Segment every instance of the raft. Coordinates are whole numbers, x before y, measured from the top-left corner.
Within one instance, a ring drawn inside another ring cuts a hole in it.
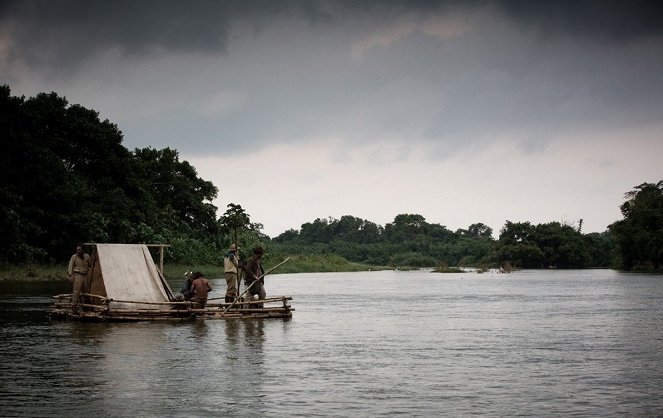
[[[164,244],[84,244],[94,248],[91,255],[92,267],[88,274],[89,288],[87,293],[83,293],[76,309],[72,306],[72,294],[61,294],[53,296],[56,300],[48,312],[52,319],[82,321],[155,321],[205,319],[291,318],[294,310],[290,305],[291,297],[283,296],[270,297],[263,300],[246,300],[242,298],[232,303],[217,303],[215,299],[210,299],[203,309],[195,302],[181,300],[181,296],[174,295],[163,274],[163,260]],[[160,265],[156,266],[148,247],[159,247]]]
[[[48,312],[51,319],[96,322],[156,321],[175,320],[210,319],[220,319],[279,318],[291,318],[294,308],[290,306],[291,297],[281,296],[246,302],[230,303],[209,303],[203,308],[198,308],[194,302],[172,302],[154,305],[143,301],[118,301],[97,295],[83,294],[83,298],[92,299],[101,303],[79,303],[76,311],[72,310],[71,299],[71,294],[54,295],[56,301]]]

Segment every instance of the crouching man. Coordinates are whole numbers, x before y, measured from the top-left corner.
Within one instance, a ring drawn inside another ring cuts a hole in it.
[[[200,308],[205,308],[206,302],[207,304],[208,294],[212,289],[210,283],[204,276],[201,272],[196,272],[191,275],[192,281],[192,286],[193,296],[191,301],[197,303]]]

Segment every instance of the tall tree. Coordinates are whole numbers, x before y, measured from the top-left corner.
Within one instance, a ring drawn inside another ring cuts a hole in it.
[[[232,235],[234,243],[239,244],[238,240],[239,240],[238,234],[243,229],[251,227],[250,217],[239,204],[231,203],[227,205],[227,210],[221,217],[219,221]]]
[[[7,258],[22,262],[36,256],[42,259],[48,256],[58,258],[70,254],[74,242],[99,238],[90,232],[95,230],[95,224],[104,223],[106,229],[123,224],[117,219],[106,215],[121,208],[125,200],[114,198],[124,185],[106,176],[108,168],[123,177],[125,173],[123,167],[128,167],[129,153],[120,145],[122,137],[116,126],[107,121],[100,121],[97,113],[77,105],[69,106],[67,100],[54,93],[42,93],[28,100],[9,97],[9,87],[4,87],[0,98],[7,112],[2,124],[7,133],[2,135],[3,175],[2,196],[10,196],[16,206],[7,215],[15,221],[14,240],[8,244]]]
[[[394,219],[393,223],[389,223],[385,225],[385,235],[388,241],[393,243],[404,242],[412,243],[416,241],[417,237],[427,233],[430,226],[422,215],[414,214],[399,214]]]
[[[488,238],[492,236],[493,229],[488,226],[482,223],[476,223],[469,226],[467,230],[460,230],[456,232],[470,237],[481,237]]]
[[[583,236],[584,239],[587,243],[591,258],[590,267],[617,267],[618,263],[615,260],[616,243],[615,240],[614,235],[610,230],[599,233],[590,233]]]
[[[636,269],[656,270],[660,269],[663,263],[663,180],[655,184],[649,183],[643,183],[624,195],[627,200],[620,208],[624,219],[613,223],[609,228],[614,234],[621,255],[622,267],[627,270]]]
[[[542,261],[544,267],[548,267],[552,266],[562,268],[580,268],[587,267],[591,260],[589,249],[586,241],[578,230],[569,225],[563,225],[558,222],[552,222],[544,224],[540,224],[535,227],[535,239],[538,246],[543,254]]]
[[[507,261],[516,266],[528,268],[536,268],[541,267],[544,256],[536,242],[535,229],[529,222],[519,222],[515,223],[507,220],[504,226],[501,230],[496,248],[496,259],[501,262]]]
[[[216,207],[210,202],[217,196],[218,190],[211,182],[199,178],[195,169],[186,161],[180,161],[178,151],[168,148],[159,150],[151,148],[144,148],[134,150],[137,172],[143,186],[155,200],[156,204],[160,209],[158,213],[164,221],[169,223],[168,227],[178,229],[184,228],[183,232],[191,233],[200,237],[217,234]]]
[[[320,243],[329,244],[333,237],[333,233],[330,227],[330,222],[326,219],[317,218],[311,223],[306,223],[301,225],[300,236],[301,240],[306,243]]]
[[[74,243],[84,241],[107,242],[137,242],[176,236],[211,241],[217,232],[216,207],[210,203],[218,191],[213,184],[199,178],[195,170],[188,162],[179,160],[177,151],[145,149],[131,153],[122,144],[123,137],[117,126],[107,120],[101,121],[97,112],[78,105],[69,105],[66,99],[54,93],[41,93],[30,99],[12,97],[8,85],[0,88],[0,237],[0,261],[17,262],[59,260],[70,255]]]

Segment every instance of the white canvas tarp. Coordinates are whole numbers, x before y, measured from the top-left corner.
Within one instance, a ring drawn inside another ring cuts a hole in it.
[[[97,252],[107,297],[114,300],[145,302],[169,302],[168,294],[147,246],[140,244],[96,244]],[[159,305],[144,305],[140,308],[160,309]],[[113,307],[119,307],[117,303]],[[136,308],[136,304],[131,307]]]

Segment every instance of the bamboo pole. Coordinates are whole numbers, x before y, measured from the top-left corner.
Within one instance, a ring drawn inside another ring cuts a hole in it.
[[[261,301],[260,302],[256,301],[252,301],[238,302],[239,303],[260,303],[265,302],[263,303],[272,302],[286,300],[292,300],[292,297],[288,296],[275,296],[271,297],[267,297]],[[208,299],[208,301],[225,299],[223,298],[210,298],[212,299]],[[220,305],[224,305],[227,303],[224,303]],[[233,303],[229,303],[227,304],[231,304]]]
[[[112,317],[104,318],[105,319],[117,321],[160,321],[165,320],[178,321],[182,321],[191,320],[191,317],[175,317],[153,318],[144,318],[134,317],[114,316],[110,316]]]
[[[187,301],[181,302],[174,301],[170,302],[157,302],[137,301],[121,300],[111,299],[107,299],[110,304],[110,302],[121,303],[137,304],[156,305],[190,305],[194,302]]]
[[[170,247],[170,245],[166,244],[144,244],[148,247],[158,247],[159,249],[159,269],[162,275],[164,274],[163,266],[164,262],[164,258],[165,250],[166,247]]]
[[[245,290],[236,300],[232,302],[230,306],[227,307],[223,313],[225,314],[231,307],[237,303],[237,301],[241,299],[249,291],[252,286],[269,273],[273,271],[280,266],[286,263],[291,257],[288,257],[283,261],[262,274],[262,275],[255,279]]]
[[[274,307],[268,308],[242,308],[231,311],[233,312],[261,312],[284,311],[290,311],[294,309],[287,305],[285,306]],[[206,313],[217,314],[220,312],[217,310],[211,310],[203,308],[201,309],[190,309],[189,312],[200,313]]]
[[[104,306],[104,307],[112,302],[116,303],[139,304],[161,306],[173,305],[186,307],[187,306],[192,306],[195,302],[186,301],[180,302],[175,301],[169,302],[152,302],[140,301],[118,300],[104,297],[99,295],[83,294],[84,295],[100,299],[106,303],[104,305],[88,304],[79,303],[79,306],[99,307]],[[207,307],[219,307],[219,308],[236,305],[249,305],[266,304],[280,302],[287,303],[285,302],[292,299],[292,297],[280,296],[282,297],[274,297],[261,300],[251,301],[246,301],[239,303],[230,303],[206,304]],[[56,295],[61,299],[71,296],[66,294],[64,295]],[[60,303],[70,304],[70,302],[55,302]]]
[[[292,317],[292,313],[287,310],[260,312],[249,312],[234,311],[226,314],[222,314],[218,312],[210,311],[198,314],[186,311],[180,311],[180,315],[165,314],[147,315],[143,312],[82,312],[78,314],[73,314],[68,310],[61,310],[57,311],[51,311],[51,315],[55,317],[63,317],[82,320],[109,321],[113,322],[128,321],[134,322],[143,321],[181,321],[190,320],[198,318],[203,319],[241,319],[264,318],[279,318],[286,319]]]

